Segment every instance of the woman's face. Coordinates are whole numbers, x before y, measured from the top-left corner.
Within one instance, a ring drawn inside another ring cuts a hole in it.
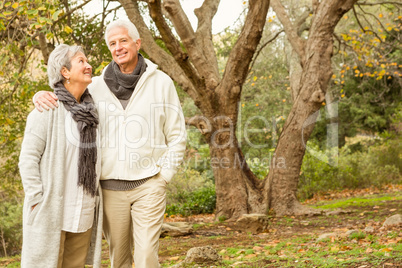
[[[85,86],[89,85],[92,81],[92,68],[90,64],[89,65],[88,60],[86,57],[82,52],[78,52],[71,60],[71,66],[70,70],[67,70],[68,74],[63,76],[66,78],[70,78],[69,79],[71,85],[78,84],[85,85]]]

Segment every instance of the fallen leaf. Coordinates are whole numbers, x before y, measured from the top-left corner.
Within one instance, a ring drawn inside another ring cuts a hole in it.
[[[342,246],[340,249],[343,251],[350,250],[353,248],[349,246]]]
[[[367,248],[365,252],[368,253],[372,253],[373,251],[373,249],[369,248]]]
[[[170,257],[169,260],[173,260],[173,261],[181,259],[180,258],[180,256],[173,256],[175,257]]]

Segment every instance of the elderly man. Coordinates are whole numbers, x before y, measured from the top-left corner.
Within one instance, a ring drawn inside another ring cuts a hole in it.
[[[104,234],[109,244],[111,264],[114,268],[131,267],[134,258],[135,268],[148,268],[159,267],[158,256],[159,238],[166,205],[166,184],[171,180],[183,158],[186,140],[185,124],[179,100],[172,80],[153,63],[139,54],[141,43],[136,27],[130,21],[118,20],[107,25],[105,39],[113,58],[112,62],[106,67],[101,76],[94,78],[89,90],[97,106],[99,114],[102,156],[101,161],[101,183],[104,200]],[[49,92],[40,92],[33,98],[37,109],[54,107],[56,97]]]

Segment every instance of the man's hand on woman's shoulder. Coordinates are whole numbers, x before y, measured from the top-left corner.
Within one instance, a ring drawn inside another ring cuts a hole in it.
[[[33,100],[35,107],[38,111],[43,112],[43,109],[47,110],[56,108],[58,105],[57,101],[58,99],[56,95],[52,92],[48,91],[39,91],[34,95]]]

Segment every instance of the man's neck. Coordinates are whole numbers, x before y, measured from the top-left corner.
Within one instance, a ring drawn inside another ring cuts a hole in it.
[[[124,74],[131,74],[134,70],[135,69],[138,62],[138,57],[133,64],[121,65],[119,65],[119,67],[120,71]]]

